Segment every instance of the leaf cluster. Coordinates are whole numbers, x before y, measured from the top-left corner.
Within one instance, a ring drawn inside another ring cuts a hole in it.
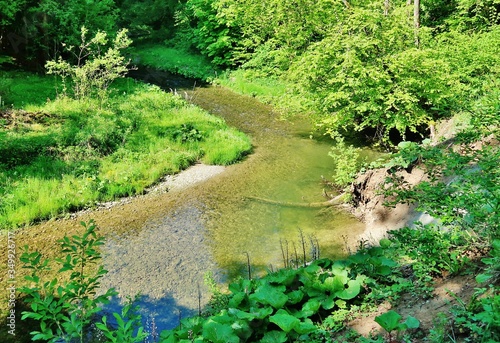
[[[111,296],[117,294],[112,288],[101,295],[97,295],[100,279],[108,272],[101,266],[95,268],[101,258],[98,248],[104,243],[103,238],[98,236],[96,224],[91,221],[87,223],[82,222],[86,232],[81,236],[66,237],[59,241],[64,258],[56,259],[60,266],[58,273],[68,272],[69,282],[64,283],[56,278],[50,281],[43,282],[40,275],[50,267],[49,260],[43,259],[39,252],[29,252],[27,246],[20,259],[24,268],[31,269],[31,275],[25,277],[26,281],[31,282],[31,287],[25,286],[20,290],[25,296],[25,301],[31,305],[31,311],[23,311],[22,320],[30,318],[39,322],[40,330],[31,332],[32,340],[44,340],[50,342],[57,342],[61,339],[68,341],[75,339],[83,342],[87,329],[93,318],[100,310],[100,305],[108,303]]]
[[[81,99],[90,97],[94,95],[98,97],[102,102],[107,95],[108,88],[115,79],[125,76],[129,69],[128,63],[121,54],[121,50],[125,49],[133,42],[128,38],[126,29],[120,30],[114,39],[111,46],[106,49],[105,48],[108,43],[107,34],[102,31],[98,31],[96,35],[88,41],[87,38],[88,30],[84,25],[81,29],[81,42],[77,49],[73,45],[66,48],[76,57],[76,63],[73,65],[69,62],[61,57],[57,60],[48,61],[45,66],[47,70],[47,74],[54,74],[62,77],[64,86],[67,77],[69,77],[73,83],[73,93],[77,99]],[[62,93],[65,94],[65,88]]]
[[[316,260],[306,267],[295,269],[284,269],[255,280],[241,279],[229,286],[229,293],[218,313],[213,313],[204,318],[200,317],[182,320],[179,328],[162,333],[162,342],[182,342],[191,340],[197,342],[266,342],[307,341],[321,330],[319,325],[323,325],[332,330],[343,329],[343,322],[348,314],[359,308],[365,298],[378,284],[391,283],[388,278],[395,270],[397,263],[384,254],[384,248],[372,248],[354,255],[344,260],[334,262],[328,259]],[[339,311],[345,314],[342,318],[335,316]]]

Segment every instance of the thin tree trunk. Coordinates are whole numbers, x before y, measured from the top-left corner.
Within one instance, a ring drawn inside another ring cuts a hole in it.
[[[419,36],[420,20],[420,0],[414,0],[414,19],[415,39],[415,44],[417,48],[420,46]]]
[[[257,201],[269,204],[288,207],[298,207],[313,208],[317,208],[333,206],[337,206],[343,204],[342,197],[344,196],[340,195],[328,201],[320,202],[304,203],[296,202],[292,202],[278,201],[264,198],[249,196],[245,198]]]
[[[384,16],[388,16],[389,12],[390,4],[390,0],[384,0]]]

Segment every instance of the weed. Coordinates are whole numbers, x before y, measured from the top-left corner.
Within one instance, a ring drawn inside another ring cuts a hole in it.
[[[409,316],[407,318],[404,322],[401,322],[402,316],[396,312],[392,310],[389,311],[376,317],[375,316],[375,321],[388,333],[389,337],[389,342],[394,342],[394,338],[399,341],[401,335],[403,331],[410,329],[416,329],[420,327],[420,322],[415,317]],[[395,331],[397,336],[395,338],[392,333]]]

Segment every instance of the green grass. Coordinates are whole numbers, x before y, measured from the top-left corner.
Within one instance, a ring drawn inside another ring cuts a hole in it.
[[[154,45],[156,46],[141,46],[136,48],[136,59],[138,60],[138,64],[182,75],[187,77],[210,81],[216,77],[219,71],[215,67],[211,65],[210,61],[201,55],[193,54],[180,49],[170,47]]]
[[[28,224],[82,208],[91,206],[97,202],[112,200],[120,197],[143,193],[145,188],[155,183],[164,175],[177,172],[198,161],[210,164],[226,165],[236,162],[251,150],[250,140],[242,133],[228,127],[222,119],[215,117],[175,96],[164,92],[155,86],[149,86],[130,80],[122,80],[117,90],[102,107],[97,100],[88,99],[79,101],[68,98],[59,98],[47,103],[33,102],[5,117],[0,130],[0,228],[14,227]],[[10,99],[21,98],[10,89]],[[48,85],[41,81],[36,83],[42,88]],[[16,79],[21,84],[30,78]],[[26,89],[19,85],[19,89]]]
[[[8,107],[21,108],[28,104],[36,104],[41,105],[47,102],[47,99],[54,100],[56,96],[56,86],[60,85],[56,78],[52,77],[20,71],[14,72],[7,72],[0,70],[0,107]]]
[[[269,99],[282,97],[286,92],[288,87],[286,83],[274,77],[268,77],[258,76],[249,70],[238,69],[229,73],[222,74],[216,81],[219,84],[233,90],[238,93],[252,96],[264,99],[269,98]]]
[[[313,113],[312,109],[314,107],[307,98],[297,96],[293,90],[294,86],[286,81],[276,76],[264,76],[251,69],[239,69],[233,71],[224,73],[214,80],[213,83],[228,88],[237,93],[249,96],[255,97],[260,101],[267,104],[272,104],[275,109],[281,112],[283,116],[301,115],[307,113]]]

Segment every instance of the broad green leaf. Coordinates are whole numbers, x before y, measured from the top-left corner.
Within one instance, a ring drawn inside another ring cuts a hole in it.
[[[392,332],[394,330],[399,326],[399,321],[403,318],[398,313],[392,310],[389,311],[376,317],[375,318],[375,322],[377,322],[382,328],[388,332]]]
[[[274,312],[273,307],[265,307],[263,308],[251,308],[250,311],[255,317],[255,319],[262,319],[267,317]]]
[[[299,319],[289,314],[289,313],[282,309],[281,309],[277,311],[277,313],[269,318],[270,322],[271,322],[277,325],[284,331],[288,333],[289,332],[297,325],[301,322],[300,321]]]
[[[233,295],[229,301],[228,306],[231,307],[235,307],[233,308],[239,307],[239,306],[247,296],[248,295],[244,292],[237,292],[239,293],[234,293]]]
[[[232,323],[231,327],[236,335],[244,341],[246,341],[252,334],[252,330],[250,327],[248,321],[238,320],[233,323]]]
[[[392,272],[392,271],[391,267],[387,266],[378,266],[376,269],[376,273],[379,275],[383,276],[387,276],[391,274]]]
[[[398,265],[399,264],[395,261],[391,259],[384,257],[379,257],[380,264],[383,266],[394,267]]]
[[[341,299],[345,300],[349,300],[354,298],[359,295],[361,289],[361,285],[359,281],[357,280],[350,280],[348,283],[348,288],[336,293],[336,296]]]
[[[333,293],[337,292],[343,289],[344,289],[345,282],[343,282],[343,278],[339,276],[335,275],[337,276],[326,278],[323,284],[323,289],[324,289]]]
[[[320,300],[322,308],[326,310],[332,309],[333,308],[335,304],[334,300],[333,300],[335,296],[334,295],[330,295],[330,296],[325,297]]]
[[[274,331],[269,331],[265,333],[263,337],[260,341],[260,343],[283,343],[287,341],[287,337],[286,332],[273,330]]]
[[[214,343],[239,343],[240,341],[239,337],[235,334],[231,325],[227,324],[222,324],[217,322],[210,318],[204,323],[203,328],[203,337],[210,341]]]
[[[288,296],[289,300],[288,300],[290,304],[296,304],[300,302],[303,299],[304,295],[304,294],[302,290],[297,290],[295,291],[290,292],[286,295]]]
[[[258,301],[263,304],[268,304],[272,306],[277,309],[282,308],[288,300],[288,296],[284,294],[285,286],[273,286],[266,284],[265,285],[258,287],[254,293],[250,295],[250,299]]]
[[[379,241],[380,246],[385,249],[391,246],[392,242],[388,239],[384,238]]]
[[[271,274],[266,277],[266,280],[271,283],[275,283],[287,286],[291,285],[295,279],[298,272],[297,270],[293,269],[283,269],[275,273]]]
[[[416,318],[412,316],[408,316],[404,323],[405,327],[409,329],[416,329],[420,327],[420,321]]]
[[[300,334],[306,334],[314,331],[318,329],[317,328],[310,319],[307,319],[305,320],[294,327],[294,331],[295,331]]]
[[[319,308],[321,305],[320,301],[316,299],[311,299],[305,303],[302,307],[302,312],[304,317],[309,317],[317,313]]]
[[[255,319],[255,315],[251,313],[245,312],[235,308],[229,308],[228,311],[228,313],[235,316],[240,319],[246,319],[250,321],[254,319]]]

